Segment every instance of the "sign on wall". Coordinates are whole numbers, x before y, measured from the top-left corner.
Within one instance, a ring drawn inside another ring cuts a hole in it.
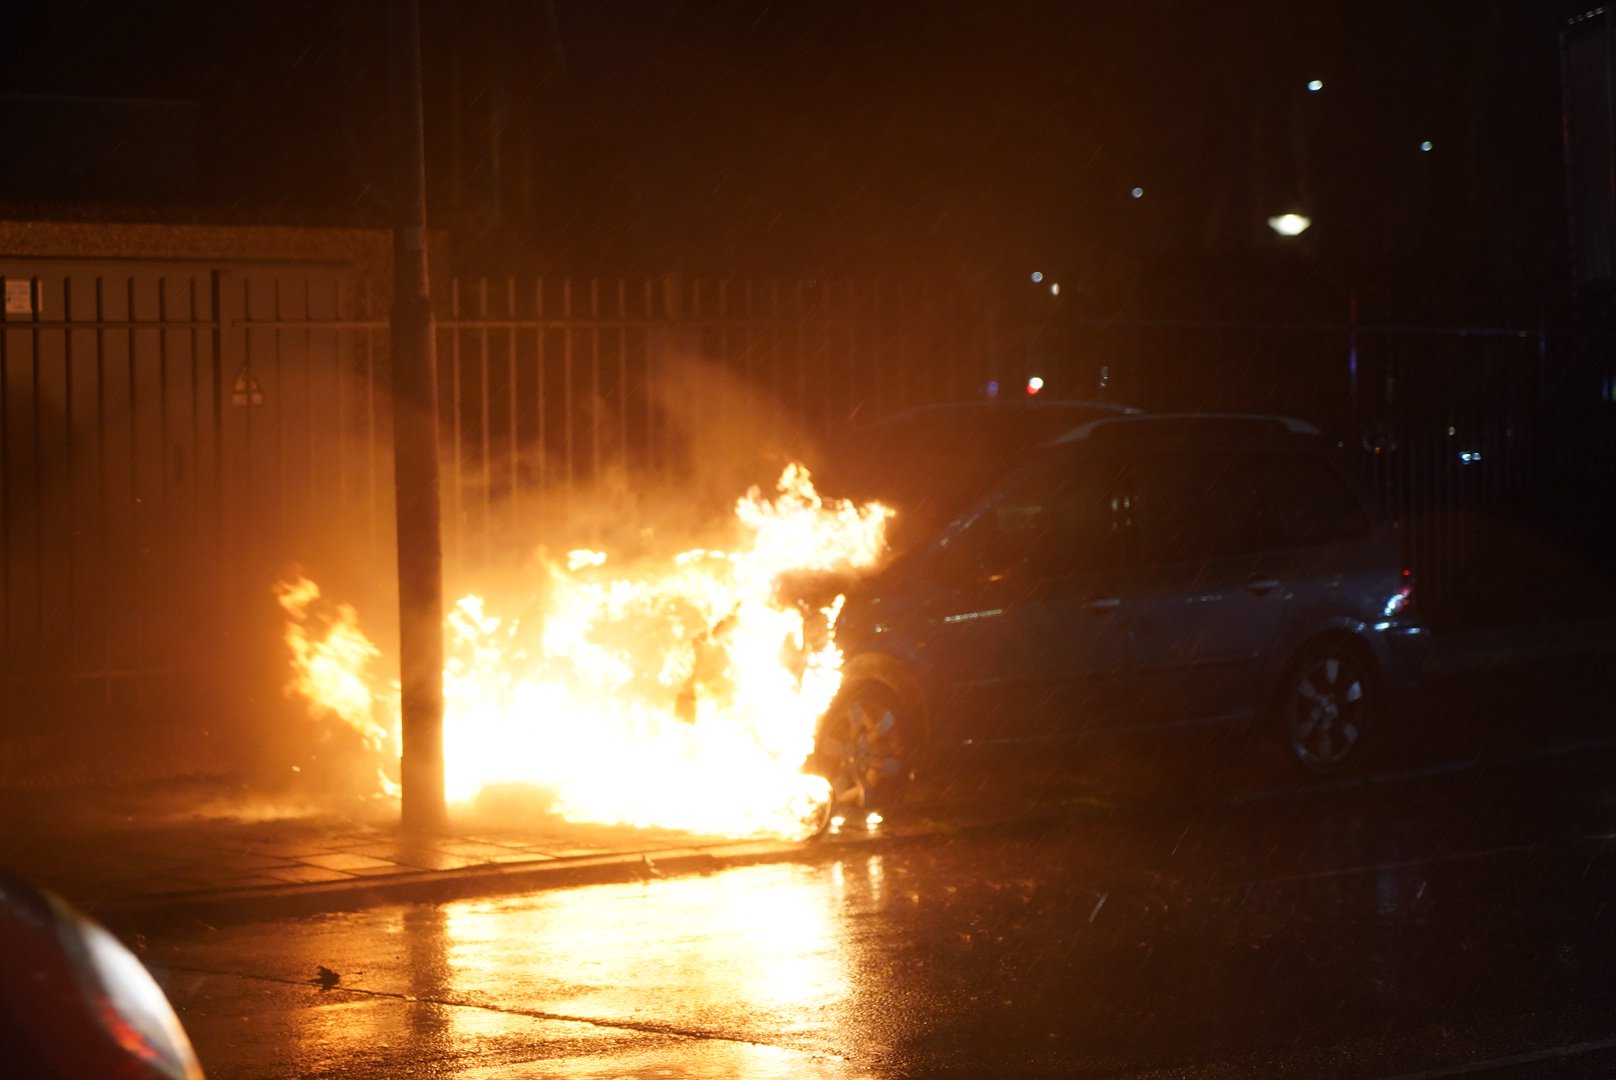
[[[7,316],[21,315],[30,316],[35,314],[33,283],[29,280],[5,280],[5,312]]]

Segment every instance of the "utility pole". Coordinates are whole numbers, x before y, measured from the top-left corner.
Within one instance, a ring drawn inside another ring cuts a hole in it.
[[[390,329],[400,647],[402,738],[402,825],[407,829],[426,832],[446,826],[443,749],[443,616],[435,342],[428,273],[421,54],[418,0],[388,0],[388,29],[398,186],[394,222],[394,292]]]

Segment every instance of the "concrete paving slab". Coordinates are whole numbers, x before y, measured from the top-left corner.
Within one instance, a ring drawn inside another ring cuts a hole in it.
[[[276,856],[253,853],[229,853],[209,859],[208,865],[231,871],[249,871],[293,865],[297,860],[289,856]],[[184,862],[184,859],[175,859],[174,862]]]
[[[395,863],[384,863],[373,867],[362,867],[349,869],[345,872],[357,877],[380,877],[404,873],[413,872],[413,868],[407,868]]]
[[[405,868],[420,871],[444,871],[459,870],[474,866],[490,865],[486,859],[452,855],[435,850],[417,850],[419,851],[400,852],[393,861]]]
[[[200,890],[204,891],[211,887],[222,887],[227,884],[231,889],[256,889],[269,890],[288,884],[280,878],[265,876],[248,876],[231,879],[227,882],[203,882],[190,889],[181,889],[172,891],[192,893]]]
[[[352,875],[339,871],[316,866],[301,864],[270,872],[263,876],[285,883],[294,884],[305,884],[323,882],[332,882],[350,880]],[[239,883],[232,883],[233,887],[240,887]]]
[[[397,864],[392,861],[348,852],[337,852],[328,854],[306,855],[300,861],[307,865],[352,873],[370,869],[397,869]]]

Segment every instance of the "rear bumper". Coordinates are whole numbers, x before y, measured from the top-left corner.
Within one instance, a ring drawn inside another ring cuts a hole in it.
[[[1382,655],[1380,659],[1381,673],[1386,689],[1395,692],[1406,690],[1416,685],[1421,679],[1430,647],[1430,634],[1425,628],[1416,624],[1394,624],[1377,628]]]

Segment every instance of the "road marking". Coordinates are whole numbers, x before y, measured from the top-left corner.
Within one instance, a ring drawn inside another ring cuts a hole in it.
[[[1399,1074],[1380,1078],[1383,1080],[1437,1080],[1441,1078],[1492,1070],[1505,1069],[1536,1062],[1570,1057],[1612,1049],[1616,1049],[1616,1037],[1601,1040],[1563,1045],[1529,1053],[1468,1063],[1414,1073]]]

